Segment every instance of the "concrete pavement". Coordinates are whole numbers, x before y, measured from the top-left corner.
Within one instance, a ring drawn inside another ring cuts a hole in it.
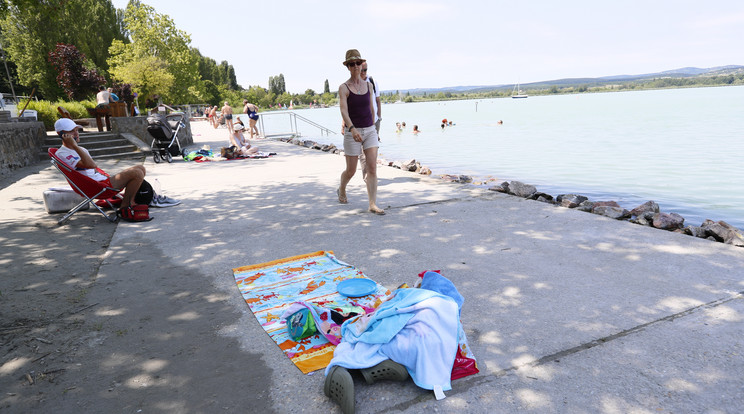
[[[53,382],[30,385],[23,375],[54,355],[36,361],[19,347],[2,350],[0,410],[52,409],[57,412],[337,412],[339,408],[322,394],[323,372],[303,376],[263,331],[240,296],[230,269],[318,250],[333,250],[339,259],[355,265],[369,277],[391,289],[429,269],[441,269],[466,298],[461,318],[482,373],[456,381],[442,402],[411,383],[356,384],[356,412],[560,412],[575,413],[658,412],[741,412],[744,396],[744,249],[645,227],[380,166],[378,205],[386,209],[386,217],[366,213],[366,193],[359,171],[348,189],[349,205],[338,205],[335,192],[344,163],[340,156],[278,142],[253,141],[261,150],[279,153],[270,159],[199,163],[154,164],[147,159],[148,180],[158,180],[165,194],[184,201],[179,207],[152,210],[153,222],[108,224],[91,211],[78,213],[63,230],[55,228],[57,216],[43,212],[42,189],[65,184],[58,172],[42,166],[30,167],[0,189],[0,224],[20,241],[3,236],[4,251],[12,241],[14,254],[3,254],[2,301],[44,295],[50,284],[31,282],[10,269],[25,265],[24,256],[37,255],[50,269],[26,277],[38,279],[65,272],[71,257],[87,262],[90,276],[77,281],[85,292],[74,308],[92,307],[63,318],[79,333],[66,354],[53,361],[65,370]],[[227,131],[193,123],[194,141],[217,150],[227,142]],[[38,252],[53,235],[58,246],[45,256]],[[66,238],[73,231],[86,231],[86,244]],[[68,274],[54,286],[78,280]]]

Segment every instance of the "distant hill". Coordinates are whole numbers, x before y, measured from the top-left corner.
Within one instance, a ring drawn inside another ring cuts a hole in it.
[[[534,88],[548,88],[553,86],[582,85],[601,85],[616,82],[639,81],[660,78],[683,78],[732,74],[744,72],[744,66],[738,65],[729,65],[709,68],[702,68],[688,67],[654,73],[633,75],[618,75],[593,78],[566,78],[521,84],[523,89]],[[434,94],[441,92],[460,93],[475,93],[509,89],[513,88],[514,84],[503,84],[499,85],[455,86],[436,88],[422,88],[399,90],[399,92],[413,95]],[[394,90],[381,91],[387,94],[397,92]]]

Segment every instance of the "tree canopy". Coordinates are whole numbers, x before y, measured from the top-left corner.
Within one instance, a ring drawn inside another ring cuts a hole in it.
[[[103,84],[105,80],[101,74],[94,68],[87,67],[86,62],[86,58],[75,46],[62,44],[56,44],[55,50],[49,53],[49,60],[58,73],[56,80],[59,85],[70,99],[84,100],[91,94],[90,90],[95,90],[98,86]]]
[[[110,0],[2,0],[0,4],[0,40],[7,59],[11,77],[17,91],[30,91],[32,87],[36,88],[38,97],[50,100],[67,99],[83,100],[94,97],[99,85],[104,83],[120,90],[125,87],[129,94],[137,93],[141,98],[139,102],[154,105],[158,99],[171,104],[194,103],[220,104],[226,100],[235,105],[241,105],[244,98],[262,107],[269,107],[278,103],[287,104],[319,103],[333,104],[337,97],[328,90],[328,80],[324,85],[324,93],[319,95],[309,88],[302,94],[291,94],[287,92],[283,73],[269,78],[269,88],[254,85],[244,89],[237,81],[234,66],[225,60],[218,62],[201,54],[197,48],[191,46],[190,35],[178,29],[172,19],[139,0],[130,0],[125,9],[116,9]],[[4,79],[0,86],[5,91],[8,85]]]
[[[114,39],[109,49],[109,56],[110,73],[115,80],[132,84],[134,88],[139,90],[144,99],[149,99],[154,94],[160,95],[163,99],[176,104],[187,103],[195,98],[201,98],[193,95],[204,91],[204,87],[199,82],[198,59],[190,47],[190,36],[176,27],[174,22],[166,15],[159,14],[150,6],[139,2],[131,1],[124,12],[124,25],[132,42],[127,43]]]
[[[120,26],[120,16],[110,0],[4,0],[5,7],[0,15],[0,30],[2,34],[2,43],[8,56],[17,69],[18,83],[31,87],[36,87],[41,96],[53,99],[65,95],[56,80],[57,72],[48,60],[49,53],[55,50],[57,43],[73,45],[88,58],[88,67],[104,70],[107,68],[106,60],[108,47],[115,38],[121,40],[125,38]],[[94,95],[95,90],[89,92]]]

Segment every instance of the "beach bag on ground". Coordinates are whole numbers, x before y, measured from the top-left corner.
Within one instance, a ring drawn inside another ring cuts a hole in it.
[[[294,313],[286,318],[286,323],[290,337],[295,341],[301,340],[317,333],[317,329],[313,318],[308,308],[305,308]]]
[[[149,215],[149,206],[144,204],[138,204],[132,207],[121,208],[118,212],[119,217],[125,221],[134,222],[138,222],[149,221],[153,219]]]
[[[225,148],[225,147],[221,148],[221,156],[224,158],[228,159],[232,159],[237,158],[238,154],[237,151],[237,147],[233,146]]]
[[[153,188],[150,183],[145,180],[144,179],[139,189],[135,195],[134,199],[136,204],[149,205],[152,201],[155,194]]]

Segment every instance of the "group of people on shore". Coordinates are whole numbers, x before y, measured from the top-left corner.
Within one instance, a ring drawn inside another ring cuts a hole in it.
[[[235,114],[233,109],[226,100],[223,106],[218,110],[218,106],[209,106],[205,109],[204,113],[210,125],[215,129],[224,123],[228,131],[229,137],[229,145],[235,147],[238,155],[247,156],[258,153],[258,148],[252,145],[249,140],[245,137],[244,132],[247,128],[251,140],[260,136],[257,126],[257,122],[259,118],[258,111],[258,107],[247,100],[243,100],[243,113],[248,115],[248,126],[245,125],[242,119]]]

